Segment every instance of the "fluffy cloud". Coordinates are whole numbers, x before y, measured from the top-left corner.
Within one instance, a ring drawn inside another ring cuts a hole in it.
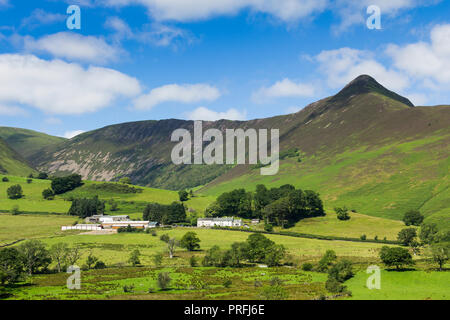
[[[309,97],[314,95],[314,87],[310,85],[306,84],[298,83],[294,82],[287,78],[286,78],[281,81],[276,82],[276,83],[269,87],[264,87],[253,93],[252,99],[257,102],[262,102],[268,99],[272,98],[276,98],[283,97],[281,98],[294,97]]]
[[[148,110],[157,105],[166,102],[175,102],[188,104],[189,103],[195,103],[205,101],[213,101],[220,97],[221,93],[218,89],[207,84],[184,84],[180,85],[176,84],[171,84],[152,89],[148,94],[146,94],[141,96],[136,99],[134,104],[136,109],[144,110]]]
[[[86,131],[80,130],[76,130],[72,131],[69,131],[65,132],[64,137],[68,139],[72,139],[72,138],[85,132]]]
[[[100,3],[111,6],[122,6],[135,4],[139,4],[144,6],[148,9],[149,13],[155,20],[162,21],[166,20],[185,21],[189,21],[206,19],[222,15],[233,15],[245,9],[257,12],[269,14],[283,21],[292,22],[318,12],[324,11],[329,0],[228,0],[193,0],[189,1],[181,0],[102,0]]]
[[[388,47],[387,52],[393,60],[396,67],[405,72],[412,77],[421,80],[430,87],[438,87],[446,84],[447,90],[450,83],[450,24],[435,26],[432,30],[430,36],[430,42],[421,42],[410,44],[404,46],[392,45]]]
[[[223,119],[232,120],[246,120],[247,114],[245,111],[241,112],[233,108],[228,110],[224,112],[218,112],[208,109],[204,107],[200,107],[186,114],[188,120],[195,120],[214,121]]]
[[[400,72],[394,69],[389,69],[383,66],[382,64],[375,60],[372,53],[350,48],[339,48],[341,49],[323,51],[314,58],[319,64],[319,68],[323,74],[327,76],[328,85],[332,88],[340,88],[361,74],[368,74],[372,76],[385,86],[395,91],[402,91],[409,86],[409,80],[407,76]]]
[[[43,52],[48,53],[55,57],[71,60],[103,64],[117,59],[120,54],[120,50],[106,43],[103,39],[92,36],[85,36],[71,32],[62,32],[45,36],[36,40],[29,36],[24,38],[24,47],[27,52]]]
[[[67,17],[66,15],[54,13],[46,12],[45,10],[41,9],[35,9],[31,14],[30,16],[23,19],[21,25],[21,27],[29,27],[33,28],[40,25],[46,25],[64,21]]]
[[[115,100],[121,97],[134,97],[140,94],[141,90],[139,82],[135,79],[112,69],[97,67],[84,68],[78,64],[65,62],[60,60],[46,61],[32,55],[4,54],[0,56],[0,103],[26,105],[35,107],[47,113],[56,114],[79,114],[96,111],[109,105]]]

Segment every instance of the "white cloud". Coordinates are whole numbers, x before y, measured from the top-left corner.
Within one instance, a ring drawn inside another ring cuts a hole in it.
[[[72,131],[68,131],[64,133],[64,137],[68,139],[72,139],[72,138],[85,132],[86,131],[80,130],[76,130]]]
[[[169,46],[176,40],[185,40],[189,43],[193,41],[193,36],[188,32],[182,29],[160,23],[145,24],[141,30],[132,30],[130,26],[123,20],[117,17],[109,17],[105,23],[105,27],[114,31],[112,38],[117,42],[121,42],[123,40],[134,40],[143,43],[152,44],[158,46]]]
[[[217,112],[204,107],[199,107],[192,111],[187,113],[186,116],[188,120],[195,120],[214,121],[223,119],[234,120],[246,120],[248,114],[244,111],[239,111],[236,109],[232,108],[224,112]]]
[[[268,99],[273,98],[304,97],[309,97],[313,96],[315,92],[314,87],[308,84],[297,83],[287,78],[286,78],[281,81],[276,82],[276,83],[269,87],[264,87],[253,93],[252,99],[257,102],[262,102]]]
[[[33,28],[40,25],[46,25],[64,21],[67,17],[67,16],[62,14],[56,13],[51,13],[39,8],[33,11],[30,16],[27,17],[22,20],[21,27],[29,27]]]
[[[383,85],[392,90],[397,91],[402,91],[409,86],[409,78],[402,73],[394,69],[387,68],[373,58],[373,54],[369,52],[359,50],[350,48],[339,48],[341,49],[323,51],[314,58],[319,64],[319,69],[327,78],[328,85],[332,88],[340,88],[345,85],[358,76],[362,74],[367,74],[372,76]]]
[[[136,99],[134,104],[136,109],[144,110],[148,110],[157,105],[166,102],[175,102],[187,104],[190,103],[195,103],[205,101],[213,101],[220,97],[221,93],[218,89],[207,84],[184,84],[180,85],[176,84],[171,84],[152,89],[148,94],[142,95]]]
[[[61,58],[78,61],[104,64],[108,62],[117,60],[121,53],[119,49],[108,44],[104,39],[93,36],[85,36],[71,32],[62,32],[45,36],[39,39],[35,39],[29,36],[24,38],[24,47],[27,52],[46,52],[57,58]]]
[[[246,9],[256,12],[269,14],[283,21],[292,22],[309,16],[315,13],[325,10],[328,0],[193,0],[189,1],[183,0],[102,0],[101,3],[111,6],[122,6],[136,4],[144,5],[148,10],[149,14],[156,20],[161,21],[167,20],[184,21],[182,22],[207,19],[217,16],[230,15],[234,15]]]
[[[16,106],[1,104],[0,105],[0,115],[7,116],[23,116],[27,115],[27,112],[21,108]]]
[[[141,90],[138,80],[112,69],[97,67],[84,68],[76,63],[69,63],[59,60],[43,60],[32,55],[4,54],[0,56],[0,103],[11,103],[35,107],[47,113],[56,114],[79,114],[96,111],[107,106],[120,97],[134,97],[140,94]]]
[[[450,83],[450,24],[435,26],[431,31],[430,38],[430,42],[419,42],[406,45],[405,46],[391,45],[387,48],[387,53],[393,60],[396,67],[405,72],[410,76],[422,81],[428,87],[437,89],[443,86],[448,90],[448,86]]]

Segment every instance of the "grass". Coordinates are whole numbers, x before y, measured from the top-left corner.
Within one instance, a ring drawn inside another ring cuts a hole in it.
[[[366,287],[366,282],[369,275],[364,272],[357,273],[354,278],[348,280],[345,284],[353,294],[352,299],[365,300],[385,300],[383,299],[396,300],[446,300],[450,300],[450,272],[412,271],[393,271],[381,270],[381,290],[374,289],[370,290]]]

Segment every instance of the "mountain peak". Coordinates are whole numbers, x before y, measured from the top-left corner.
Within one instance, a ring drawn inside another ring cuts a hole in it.
[[[334,101],[339,101],[346,100],[353,96],[373,92],[378,93],[392,99],[400,102],[410,107],[414,107],[410,100],[394,92],[389,90],[376,81],[374,78],[368,75],[360,75],[348,84],[337,94],[333,98]]]

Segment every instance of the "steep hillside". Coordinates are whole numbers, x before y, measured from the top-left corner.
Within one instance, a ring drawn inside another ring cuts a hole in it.
[[[154,187],[174,189],[206,185],[199,191],[213,196],[239,186],[252,189],[259,183],[265,183],[273,186],[288,183],[304,188],[320,191],[326,201],[326,206],[346,205],[362,213],[398,219],[406,209],[422,208],[427,215],[440,214],[448,210],[449,196],[450,106],[414,107],[409,100],[385,88],[369,76],[360,76],[335,95],[312,104],[295,114],[248,121],[230,121],[204,122],[203,129],[216,128],[221,130],[237,128],[280,128],[280,141],[281,151],[297,147],[301,152],[301,163],[295,157],[282,160],[280,172],[275,176],[261,176],[253,166],[210,166],[200,165],[176,166],[171,163],[170,154],[174,144],[170,142],[170,135],[175,129],[184,128],[193,131],[193,122],[178,120],[146,121],[116,125],[89,132],[51,148],[34,159],[34,164],[41,169],[58,174],[77,172],[85,178],[96,180],[115,180],[123,176],[130,176],[135,183]]]
[[[0,174],[5,174],[21,176],[26,176],[31,173],[35,174],[37,172],[30,167],[26,161],[16,152],[10,148],[6,142],[0,138]]]
[[[7,127],[0,127],[0,137],[7,142],[9,146],[26,159],[30,159],[36,152],[40,152],[44,148],[50,146],[55,145],[62,142],[66,140],[65,138],[52,136],[42,133],[31,130],[17,128]]]

